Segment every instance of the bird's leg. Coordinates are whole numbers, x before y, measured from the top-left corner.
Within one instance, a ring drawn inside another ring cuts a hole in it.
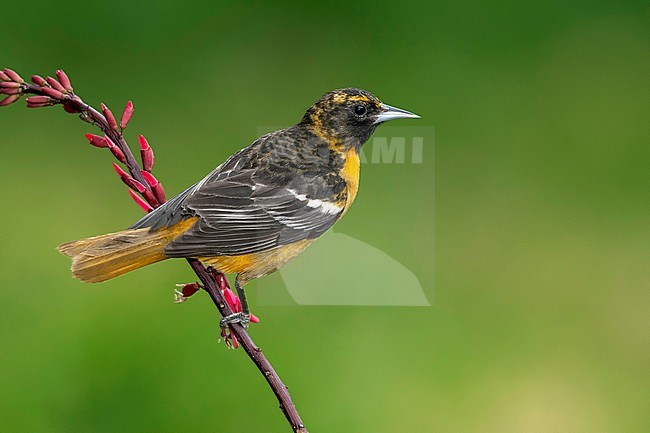
[[[235,287],[238,295],[240,299],[242,308],[242,312],[248,317],[250,317],[250,312],[244,289],[242,284],[240,283],[239,278],[235,278]]]

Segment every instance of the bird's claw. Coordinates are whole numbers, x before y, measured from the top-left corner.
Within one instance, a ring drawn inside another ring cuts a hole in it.
[[[225,330],[230,324],[239,323],[244,329],[248,329],[250,321],[250,315],[242,312],[237,312],[224,317],[220,321],[220,329]]]

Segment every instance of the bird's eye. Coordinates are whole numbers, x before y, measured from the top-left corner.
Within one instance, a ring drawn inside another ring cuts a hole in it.
[[[355,114],[361,116],[365,114],[366,114],[366,107],[363,105],[356,105],[354,108],[354,110]]]

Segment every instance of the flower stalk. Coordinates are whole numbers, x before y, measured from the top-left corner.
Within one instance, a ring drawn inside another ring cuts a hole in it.
[[[131,119],[134,109],[131,100],[127,103],[118,123],[110,109],[103,103],[100,111],[85,103],[73,90],[70,79],[63,70],[56,70],[56,78],[36,75],[31,76],[32,84],[25,82],[21,76],[13,70],[6,68],[0,71],[0,94],[7,95],[0,102],[0,107],[9,105],[17,101],[24,95],[36,95],[26,98],[28,108],[39,108],[56,105],[61,105],[66,112],[78,114],[82,120],[97,127],[103,132],[104,136],[86,134],[86,138],[90,144],[98,148],[108,148],[114,157],[125,166],[126,170],[117,164],[113,164],[114,169],[121,179],[129,188],[128,192],[137,205],[146,212],[150,212],[166,201],[164,190],[160,181],[151,174],[154,162],[154,153],[144,136],[138,136],[142,166],[138,164],[122,134]],[[227,343],[234,347],[241,346],[262,374],[279,401],[282,410],[294,433],[308,433],[285,386],[260,348],[256,346],[246,330],[238,323],[232,323],[222,335]],[[241,311],[241,302],[231,290],[225,275],[212,267],[206,268],[198,259],[186,259],[200,280],[201,284],[185,285],[180,293],[185,299],[201,289],[207,292],[222,317]],[[260,320],[251,314],[251,322],[256,323]]]

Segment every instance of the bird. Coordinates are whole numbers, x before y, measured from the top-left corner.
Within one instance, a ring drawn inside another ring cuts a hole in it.
[[[344,88],[327,92],[311,106],[297,124],[262,136],[229,158],[201,180],[146,215],[126,230],[64,243],[56,249],[72,259],[72,275],[85,282],[102,282],[142,267],[170,258],[194,258],[224,273],[236,274],[235,286],[242,301],[242,312],[227,317],[226,323],[237,322],[247,326],[250,313],[243,286],[249,281],[271,274],[295,258],[346,214],[356,197],[359,186],[360,150],[380,124],[393,119],[420,118],[416,114],[383,103],[370,92],[356,88]]]

